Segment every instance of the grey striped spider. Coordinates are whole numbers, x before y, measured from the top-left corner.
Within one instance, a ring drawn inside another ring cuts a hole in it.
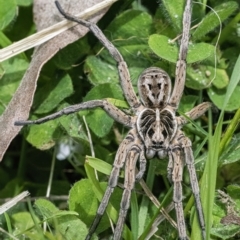
[[[171,81],[169,75],[161,69],[156,67],[151,67],[143,71],[138,80],[138,89],[140,100],[136,95],[133,89],[128,68],[126,63],[120,53],[96,25],[90,22],[76,18],[64,12],[59,3],[56,1],[57,7],[62,15],[67,19],[78,23],[90,29],[108,51],[117,63],[121,87],[124,95],[134,115],[128,115],[110,103],[106,100],[94,100],[70,106],[58,112],[40,119],[32,121],[19,121],[14,124],[17,125],[40,124],[47,121],[85,109],[90,109],[99,107],[105,110],[113,119],[129,128],[129,131],[120,145],[115,157],[112,170],[109,178],[108,185],[93,222],[85,239],[90,240],[98,225],[106,209],[111,195],[118,183],[119,173],[123,167],[125,171],[124,184],[124,189],[120,205],[120,210],[118,220],[115,227],[113,240],[117,240],[121,239],[124,224],[130,203],[131,192],[134,188],[135,182],[140,180],[143,176],[145,172],[147,159],[151,159],[156,156],[160,159],[167,157],[169,160],[167,169],[169,181],[173,184],[173,200],[176,212],[179,239],[184,240],[188,239],[186,231],[182,202],[183,197],[182,192],[182,181],[183,169],[186,164],[190,177],[191,186],[194,197],[203,239],[205,239],[205,230],[204,217],[201,203],[198,183],[194,163],[191,141],[181,130],[182,126],[189,121],[183,116],[176,116],[176,112],[184,89],[186,73],[186,58],[188,49],[191,18],[191,0],[186,0],[185,8],[183,18],[183,30],[178,58],[176,65],[175,78],[174,86],[172,91]],[[204,114],[211,105],[209,102],[204,102],[185,114],[189,118],[194,120]],[[136,164],[139,163],[139,172],[136,174]]]

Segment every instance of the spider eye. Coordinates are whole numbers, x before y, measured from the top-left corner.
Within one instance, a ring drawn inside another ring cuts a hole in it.
[[[158,150],[158,155],[159,159],[164,159],[167,155],[167,151],[165,150],[160,150],[159,152]]]
[[[156,152],[155,151],[151,149],[147,149],[146,154],[147,159],[152,159],[154,156]]]

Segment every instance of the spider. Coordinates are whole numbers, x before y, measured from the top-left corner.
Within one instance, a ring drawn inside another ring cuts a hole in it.
[[[183,30],[175,73],[175,83],[172,91],[171,80],[168,74],[162,69],[155,67],[151,67],[144,70],[138,79],[138,91],[140,99],[136,96],[131,83],[129,71],[126,63],[120,53],[96,25],[90,22],[76,18],[64,12],[57,0],[55,3],[60,13],[67,19],[78,23],[90,29],[92,32],[109,52],[117,63],[121,87],[124,95],[133,113],[132,115],[128,115],[107,101],[106,99],[89,101],[67,107],[57,112],[37,120],[19,121],[15,122],[16,125],[40,124],[47,121],[85,109],[92,109],[98,107],[103,109],[115,120],[130,129],[120,145],[115,157],[107,188],[98,209],[94,220],[85,239],[90,240],[98,225],[105,211],[112,193],[117,186],[120,170],[125,167],[124,187],[118,220],[115,227],[113,240],[117,240],[121,239],[124,224],[130,203],[131,192],[134,188],[135,182],[140,180],[144,175],[146,168],[147,159],[151,159],[156,156],[160,159],[167,157],[169,158],[167,170],[169,180],[173,185],[173,200],[176,212],[177,223],[179,235],[179,239],[184,240],[188,239],[186,232],[182,202],[182,178],[184,165],[186,165],[190,176],[191,187],[194,197],[203,239],[205,239],[205,228],[204,217],[201,203],[198,183],[196,173],[194,166],[194,159],[190,140],[181,130],[182,126],[189,122],[184,116],[176,116],[176,112],[184,89],[186,73],[186,59],[188,48],[191,19],[191,0],[186,0],[185,8],[183,16]],[[190,119],[195,120],[205,113],[212,105],[210,102],[204,102],[185,114]],[[136,168],[138,162],[140,171],[136,174]]]

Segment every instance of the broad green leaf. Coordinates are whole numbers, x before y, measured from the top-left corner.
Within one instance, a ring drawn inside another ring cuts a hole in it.
[[[110,98],[107,98],[107,101],[117,107],[122,108],[130,108],[127,102],[122,100]]]
[[[86,59],[84,67],[84,71],[88,73],[88,78],[90,82],[94,85],[99,85],[99,84],[116,82],[117,83],[119,78],[116,66],[114,66],[105,62],[94,56],[90,56]]]
[[[0,32],[0,45],[2,48],[6,47],[12,43],[10,39],[1,31]]]
[[[59,122],[64,129],[67,133],[70,136],[77,139],[81,139],[89,141],[85,131],[85,127],[81,116],[80,117],[78,113],[74,113],[67,116],[64,116],[59,118]],[[59,108],[58,106],[58,110],[62,109],[66,107],[71,106],[67,103],[63,103],[65,104],[61,104]]]
[[[163,0],[162,3],[166,10],[168,14],[171,25],[172,25],[180,32],[182,29],[182,18],[185,5],[185,1],[181,0]]]
[[[37,105],[37,109],[33,112],[36,114],[44,114],[49,112],[56,108],[62,100],[69,96],[74,92],[71,79],[69,75],[65,75],[60,79],[51,79],[44,84],[37,92],[34,98],[34,103],[33,105],[34,109]]]
[[[121,100],[124,100],[122,90],[119,84],[111,83],[107,83],[105,84],[101,84],[92,88],[87,94],[83,100],[84,102],[86,101],[100,99],[109,98],[113,98]]]
[[[236,204],[236,208],[239,212],[240,208],[240,200],[239,195],[240,191],[240,187],[239,185],[235,185],[231,184],[233,185],[228,185],[227,188],[227,192],[234,201]]]
[[[116,40],[114,43],[117,48],[127,63],[131,78],[131,79],[135,85],[136,81],[141,72],[152,64],[152,60],[149,56],[149,52],[151,51],[147,43],[147,38],[143,40],[136,37],[133,37],[133,38],[125,40]],[[115,68],[116,64],[115,60],[112,57],[105,49],[104,51],[102,51],[100,56],[107,62],[113,64],[111,65]]]
[[[11,197],[15,196],[20,193],[24,190],[24,181],[22,179],[18,178],[14,178],[12,179],[5,185],[3,189],[1,189],[0,194],[1,197],[4,198]]]
[[[213,84],[216,88],[221,89],[226,88],[229,82],[229,78],[227,73],[226,70],[222,69],[218,69],[217,67],[216,72],[216,76],[212,83],[213,83]],[[210,66],[208,66],[207,69],[208,73],[210,72],[209,78],[210,78],[215,75],[214,74],[215,68]]]
[[[223,3],[215,8],[215,12],[211,11],[207,14],[198,27],[193,33],[192,36],[194,41],[201,39],[203,36],[204,38],[206,34],[213,30],[220,25],[219,19],[219,17],[222,22],[230,16],[233,12],[237,10],[238,6],[238,4],[234,1],[227,1]],[[217,12],[218,18],[216,15]]]
[[[150,47],[154,53],[165,60],[170,61],[168,62],[176,63],[176,62],[178,58],[178,51],[179,51],[177,46],[176,43],[171,43],[171,39],[165,36],[156,34],[154,34],[149,37],[149,41],[148,42]],[[189,46],[187,58],[187,62],[188,64],[202,61],[206,59],[211,56],[214,52],[214,46],[211,45],[206,43],[198,43],[196,44],[190,44]]]
[[[86,114],[86,119],[91,130],[100,138],[106,136],[110,131],[114,122],[114,121],[111,117],[107,115],[105,111],[101,109],[96,109],[92,112],[90,112],[87,116]]]
[[[178,111],[185,113],[191,110],[195,105],[198,98],[197,96],[191,95],[185,95],[187,96],[183,96],[181,99],[181,100]]]
[[[15,57],[1,63],[0,70],[0,113],[2,113],[5,109],[5,108],[8,104],[16,90],[25,72],[28,67],[29,63],[26,61],[17,57]]]
[[[17,14],[17,4],[15,0],[10,0],[6,1],[4,0],[0,0],[0,30],[2,30],[12,22]]]
[[[217,88],[220,89],[224,88],[228,85],[229,79],[227,74],[225,70],[216,68],[218,69],[213,68],[215,67],[202,65],[198,65],[195,67],[188,67],[187,70],[186,86],[193,89],[200,90],[207,88],[212,84]],[[215,69],[216,70],[216,74],[215,71]]]
[[[239,235],[240,230],[239,226],[234,224],[229,224],[223,225],[221,222],[222,219],[227,216],[227,210],[230,206],[229,207],[227,203],[224,204],[222,203],[218,200],[218,196],[216,196],[216,200],[217,200],[213,208],[213,225],[211,231],[211,233],[212,235],[221,239],[233,239],[238,233]],[[238,194],[239,194],[239,189],[236,189]],[[231,184],[230,187],[231,189]],[[229,192],[228,193],[230,196]]]
[[[57,226],[58,231],[64,236],[64,239],[69,240],[84,240],[88,232],[88,230],[86,226],[78,217],[71,215],[67,215],[65,216],[59,217],[57,220],[58,225]],[[95,240],[98,238],[93,238],[93,240]]]
[[[145,12],[143,12],[136,10],[130,10],[121,14],[117,17],[114,20],[105,30],[104,32],[108,38],[116,47],[121,53],[129,66],[130,75],[132,80],[136,80],[142,71],[151,64],[151,60],[146,58],[145,53],[149,51],[147,43],[147,39],[150,33],[152,24],[152,19],[150,15]],[[105,48],[100,54],[102,60],[92,56],[88,57],[86,61],[85,68],[85,72],[89,72],[89,79],[92,84],[96,85],[100,83],[105,83],[114,81],[119,83],[119,78],[116,66],[116,62]]]
[[[66,70],[71,69],[78,59],[82,59],[89,52],[90,48],[90,46],[87,40],[87,37],[84,37],[80,39],[80,40],[68,45],[68,46],[60,50],[53,58],[53,60],[58,68]]]
[[[219,224],[215,226],[211,229],[211,235],[212,235],[221,239],[227,240],[228,239],[234,239],[234,235],[235,236],[240,233],[240,229],[238,225],[236,225],[232,224],[228,225]]]
[[[37,210],[42,217],[46,219],[50,218],[55,214],[61,211],[53,204],[53,203],[48,200],[44,199],[37,199],[34,204],[37,209]]]
[[[92,185],[88,179],[82,179],[82,180],[75,183],[71,189],[69,195],[69,209],[78,213],[79,214],[79,218],[88,226],[90,226],[93,221],[96,214],[99,203],[92,189]],[[104,216],[100,223],[100,224],[97,230],[97,234],[105,230],[109,227],[109,223],[107,218],[108,217]]]
[[[14,214],[11,217],[14,229],[14,230],[13,234],[16,235],[20,233],[24,232],[25,235],[31,237],[35,237],[31,239],[41,240],[42,239],[40,235],[38,238],[39,233],[35,230],[37,229],[32,228],[35,225],[32,218],[31,214],[28,212],[18,212]],[[30,229],[32,227],[31,231],[26,231],[25,233],[25,230]]]
[[[98,137],[102,137],[109,133],[110,130],[113,124],[114,120],[110,117],[108,115],[104,110],[100,109],[96,109],[94,110],[89,112],[86,116],[87,121],[90,128]],[[115,84],[101,84],[97,86],[96,86],[88,92],[87,96],[84,99],[84,101],[87,101],[95,99],[101,99],[110,97],[111,98],[116,98],[122,100],[123,98],[122,91],[119,85]]]
[[[33,0],[16,0],[17,4],[17,5],[26,7],[29,6],[33,3]]]
[[[128,10],[130,11],[126,11],[115,18],[113,22],[110,23],[105,32],[106,35],[109,36],[111,41],[117,39],[124,39],[136,37],[139,38],[144,38],[148,37],[149,34],[151,29],[152,23],[152,19],[150,15],[148,13],[137,10]]]
[[[59,139],[62,131],[58,128],[59,124],[59,120],[57,119],[55,120],[49,121],[39,125],[33,125],[29,127],[26,138],[27,141],[34,146],[39,149],[44,150],[48,149],[55,145],[55,141]]]
[[[35,204],[35,206],[39,212],[41,216],[45,219],[51,220],[53,218],[60,217],[68,215],[73,215],[78,216],[78,213],[74,211],[59,210],[53,203],[48,200],[44,199],[37,199],[34,204]]]
[[[49,201],[45,199],[38,199],[35,203],[35,205],[43,217],[44,219],[48,219],[49,223],[58,231],[64,236],[64,239],[68,240],[77,239],[75,240],[80,240],[84,239],[88,231],[85,224],[77,217],[77,213],[72,211],[62,211],[57,208],[54,204]]]
[[[207,90],[207,92],[209,97],[214,104],[220,109],[222,109],[224,101],[226,94],[226,89],[217,89],[213,87],[212,87]],[[239,99],[240,93],[240,86],[236,86],[226,106],[225,110],[228,111],[233,111],[239,108],[240,108],[240,103]]]
[[[240,151],[240,134],[236,134],[238,135],[234,135],[229,144],[227,148],[228,149],[225,149],[219,160],[219,162],[221,165],[225,165],[233,163],[237,161],[239,161]]]

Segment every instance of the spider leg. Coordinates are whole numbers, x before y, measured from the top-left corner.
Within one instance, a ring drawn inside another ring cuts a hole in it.
[[[169,163],[172,165],[168,167],[168,170],[172,170],[171,175],[169,174],[168,176],[173,184],[173,200],[175,208],[176,214],[179,237],[180,240],[188,240],[188,238],[186,232],[186,228],[183,210],[182,201],[183,196],[182,195],[182,178],[184,163],[183,153],[179,147],[177,146],[178,147],[173,147],[169,153]]]
[[[14,124],[18,126],[33,124],[39,124],[55,119],[59,117],[77,112],[81,110],[90,109],[94,108],[99,107],[103,108],[110,116],[118,122],[121,123],[126,126],[130,127],[133,125],[133,121],[132,117],[127,115],[121,111],[116,107],[104,99],[105,100],[94,100],[74,105],[65,108],[57,112],[42,118],[35,120],[20,121],[16,121]]]
[[[175,77],[175,82],[173,90],[169,103],[173,108],[177,109],[184,89],[185,84],[186,72],[186,60],[188,48],[191,20],[191,9],[192,7],[191,0],[186,0],[185,10],[184,10],[182,26],[183,24],[183,31],[181,41],[178,58],[176,66]]]
[[[188,117],[193,120],[197,119],[198,118],[204,114],[210,107],[213,107],[213,104],[209,102],[206,102],[202,103],[193,108],[192,110],[184,114]],[[178,126],[180,126],[180,127],[188,123],[190,121],[183,116],[179,116],[181,117],[177,117]]]
[[[130,76],[127,66],[127,65],[119,51],[115,48],[115,47],[106,37],[96,24],[87,21],[82,19],[79,19],[65,12],[60,5],[58,1],[54,1],[60,13],[67,19],[71,21],[76,22],[88,28],[98,39],[109,52],[113,58],[114,58],[118,65],[118,71],[119,73],[121,86],[123,90],[125,97],[132,109],[136,111],[141,105],[141,104],[135,93],[131,83]]]
[[[146,165],[147,163],[144,152],[144,151],[143,147],[142,150],[140,154],[139,161],[140,166],[139,171],[136,176],[136,181],[140,181],[142,178],[146,170]]]
[[[198,182],[194,165],[194,160],[193,153],[191,147],[191,141],[186,137],[185,136],[186,146],[182,149],[184,149],[185,161],[186,164],[189,172],[191,185],[193,196],[194,194],[195,202],[196,210],[197,210],[200,227],[201,227],[202,237],[204,240],[206,239],[205,224],[203,211],[200,196],[200,192]]]
[[[194,160],[193,153],[191,147],[192,145],[190,140],[184,135],[182,131],[177,131],[176,139],[172,145],[169,154],[169,165],[168,169],[169,173],[172,172],[168,176],[172,181],[174,185],[173,194],[173,200],[175,204],[179,234],[180,239],[183,240],[188,239],[186,234],[186,230],[182,206],[182,184],[181,186],[183,168],[186,163],[188,169],[192,191],[195,201],[196,208],[198,215],[199,223],[201,228],[202,236],[204,240],[206,239],[205,226],[204,216],[200,196],[200,192],[198,182],[194,165]]]
[[[125,164],[125,172],[124,185],[124,189],[120,205],[120,210],[118,219],[114,233],[114,235],[113,239],[116,240],[120,240],[121,238],[122,233],[124,224],[127,214],[128,210],[130,206],[131,192],[133,190],[135,183],[136,175],[135,177],[136,163],[142,150],[138,145],[134,144],[129,151],[127,155],[127,158]]]
[[[138,143],[136,141],[136,131],[131,129],[128,134],[120,145],[116,155],[111,173],[109,178],[108,185],[98,209],[96,216],[89,230],[89,232],[85,240],[90,240],[98,225],[105,211],[109,201],[111,195],[115,187],[117,186],[119,174],[125,163],[126,167],[125,174],[124,191],[121,204],[121,208],[118,221],[116,228],[114,232],[114,240],[121,239],[122,230],[127,211],[129,204],[129,198],[131,195],[130,193],[134,185],[135,179],[135,172],[136,162],[138,158],[139,154],[142,150],[141,146],[138,146]]]

